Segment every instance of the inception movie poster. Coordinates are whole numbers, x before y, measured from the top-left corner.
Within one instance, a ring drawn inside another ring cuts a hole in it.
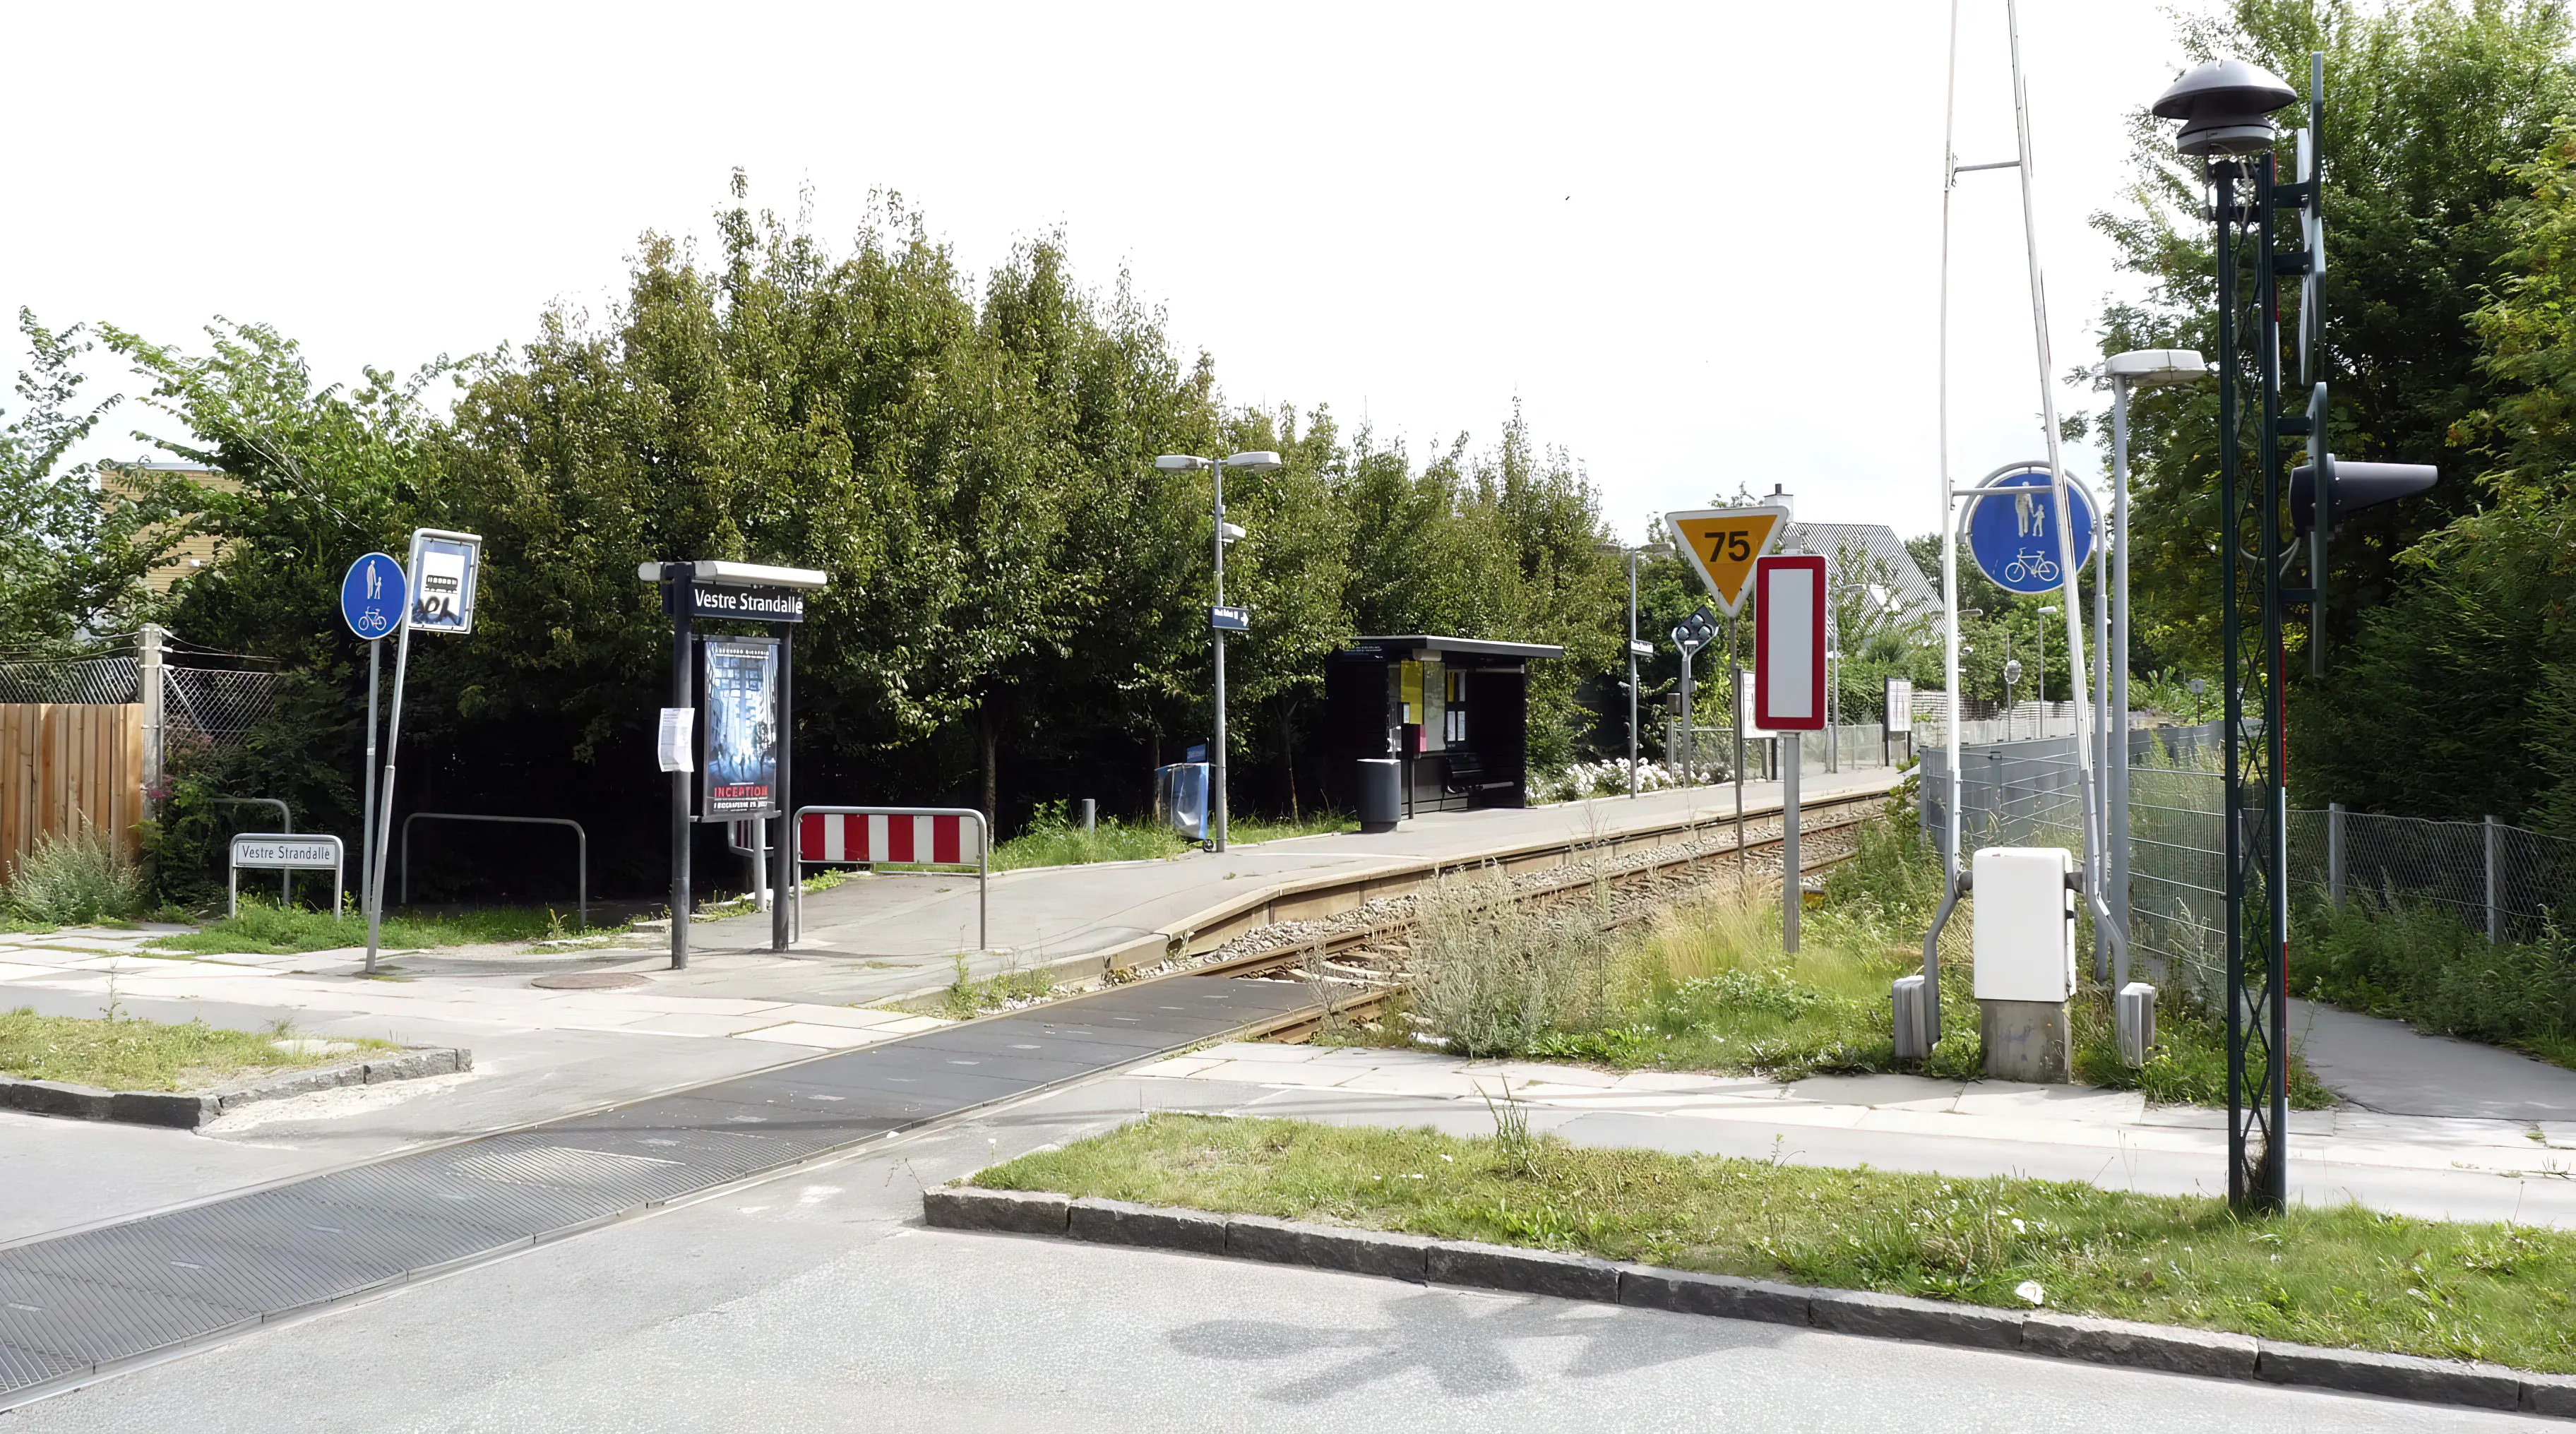
[[[778,644],[776,639],[709,638],[704,640],[704,711],[703,816],[748,816],[775,812],[778,758],[776,685],[778,669]]]

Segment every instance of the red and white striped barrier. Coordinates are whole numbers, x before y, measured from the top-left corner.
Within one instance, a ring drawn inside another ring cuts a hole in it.
[[[988,948],[989,829],[983,814],[973,809],[828,807],[801,807],[796,813],[796,860],[802,864],[974,865],[978,870],[978,949]],[[802,881],[796,883],[796,924],[801,931]]]
[[[817,812],[809,809],[799,815],[799,859],[811,863],[973,864],[977,859],[981,824],[973,814],[933,814],[889,812]]]

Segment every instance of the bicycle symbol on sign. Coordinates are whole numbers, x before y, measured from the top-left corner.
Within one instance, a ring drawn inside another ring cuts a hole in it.
[[[2008,583],[2021,583],[2030,582],[2049,583],[2057,580],[2062,570],[2040,550],[2024,550],[2005,568],[2005,578]]]

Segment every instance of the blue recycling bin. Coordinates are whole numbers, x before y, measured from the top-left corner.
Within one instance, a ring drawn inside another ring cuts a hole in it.
[[[1208,840],[1208,817],[1209,763],[1196,762],[1167,765],[1157,768],[1155,775],[1155,801],[1157,818],[1179,834],[1193,841]]]

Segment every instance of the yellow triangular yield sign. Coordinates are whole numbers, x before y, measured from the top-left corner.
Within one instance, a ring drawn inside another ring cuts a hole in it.
[[[1752,507],[1744,508],[1672,512],[1666,519],[1687,559],[1723,610],[1731,617],[1738,614],[1750,590],[1756,559],[1764,555],[1789,518],[1789,510],[1781,507]]]

